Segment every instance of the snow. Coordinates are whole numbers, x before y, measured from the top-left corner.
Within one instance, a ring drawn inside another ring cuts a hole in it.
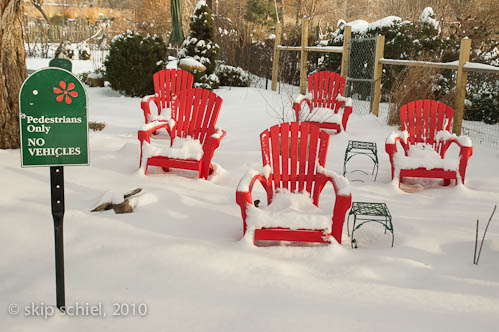
[[[247,217],[246,221],[249,229],[256,229],[264,227],[286,227],[294,230],[299,229],[323,229],[330,233],[332,224],[332,209],[330,206],[330,211],[324,211],[313,204],[312,200],[307,193],[291,193],[285,189],[281,189],[274,195],[272,204],[259,208],[249,205],[247,211]]]
[[[199,0],[196,5],[194,12],[195,12],[201,8],[202,6],[206,6],[206,1],[204,0]]]
[[[192,57],[187,57],[179,60],[178,64],[180,65],[178,66],[182,66],[182,65],[194,68],[204,68],[205,71],[206,67],[203,64]]]
[[[294,97],[299,93],[282,84],[282,96],[269,90],[253,88],[224,88],[215,90],[224,100],[217,124],[229,133],[213,156],[218,165],[208,181],[197,179],[197,172],[174,170],[166,173],[160,168],[149,167],[150,175],[145,176],[138,171],[140,148],[136,130],[144,121],[139,98],[122,97],[108,87],[87,89],[90,121],[106,122],[106,128],[99,132],[89,131],[90,166],[65,167],[65,214],[64,229],[66,276],[66,305],[101,303],[108,317],[69,317],[56,313],[47,319],[7,314],[8,304],[17,304],[24,308],[33,302],[55,306],[54,239],[50,202],[49,169],[43,168],[20,169],[20,150],[0,150],[0,182],[5,190],[0,196],[0,249],[2,256],[0,263],[0,330],[5,331],[190,331],[294,331],[334,329],[340,331],[493,331],[497,329],[499,306],[499,221],[497,213],[489,226],[479,265],[472,265],[476,220],[480,219],[480,237],[494,205],[499,202],[498,150],[476,143],[468,165],[465,185],[441,187],[439,180],[407,179],[425,185],[425,190],[410,194],[401,191],[391,181],[390,162],[383,148],[385,140],[395,128],[386,125],[386,103],[380,106],[380,118],[351,114],[347,132],[331,136],[325,168],[342,175],[344,153],[349,139],[377,142],[380,166],[376,182],[369,176],[346,174],[349,179],[360,176],[365,182],[350,182],[353,202],[387,202],[394,226],[395,242],[391,249],[391,234],[375,223],[368,223],[355,231],[359,249],[352,250],[344,224],[343,243],[316,248],[296,247],[254,247],[242,240],[242,218],[234,197],[237,185],[247,170],[261,167],[260,132],[279,122],[269,106],[284,107],[292,114],[288,92]],[[106,190],[124,194],[135,188],[143,188],[143,193],[135,197],[134,213],[117,215],[113,211],[91,212]],[[149,312],[146,317],[113,317],[113,303],[146,304]],[[334,204],[333,188],[326,184],[318,206],[330,218]],[[347,165],[371,171],[372,164],[358,158]],[[255,184],[253,199],[265,200],[265,191]],[[74,72],[80,72],[91,63],[73,61]],[[453,144],[447,154],[458,156],[459,147]]]
[[[315,108],[311,111],[306,107],[302,107],[302,109],[300,112],[300,117],[301,121],[312,121],[321,122],[334,123],[341,124],[342,122],[343,112],[342,114],[341,109],[338,113],[334,113],[334,111],[329,108],[323,108],[319,107]]]
[[[321,173],[333,179],[336,185],[338,191],[337,194],[340,195],[349,195],[350,193],[350,187],[349,182],[347,178],[339,175],[335,172],[331,170],[329,170],[319,165],[317,167],[317,173]]]
[[[442,159],[432,146],[421,143],[416,144],[411,146],[408,151],[408,156],[398,153],[394,155],[394,164],[397,169],[416,169],[422,167],[427,169],[442,168],[445,170],[458,170],[458,160],[456,159],[448,158]]]
[[[367,21],[363,20],[355,20],[346,24],[347,25],[352,27],[351,31],[352,31],[353,34],[354,32],[361,33],[365,32],[369,28],[369,24]]]
[[[439,23],[435,18],[435,14],[432,8],[430,7],[426,7],[423,11],[420,16],[420,21],[432,25],[435,29],[439,29]]]
[[[449,131],[445,130],[441,130],[436,133],[435,138],[437,140],[441,140],[446,141],[450,139],[455,139],[461,146],[468,147],[472,147],[472,142],[470,138],[464,135],[458,136],[455,134],[451,134]]]
[[[499,73],[499,67],[494,66],[480,63],[468,62],[464,65],[465,70],[466,69],[476,69],[480,70],[481,69],[493,71],[497,73]]]
[[[388,16],[376,21],[369,24],[368,29],[369,30],[374,30],[379,28],[388,27],[392,25],[396,22],[399,22],[403,20],[400,17],[396,16]]]
[[[248,170],[244,176],[242,178],[239,183],[237,187],[237,191],[240,192],[248,192],[250,189],[251,182],[254,177],[258,175],[260,175],[266,178],[266,179],[270,176],[271,172],[271,167],[268,165],[263,166],[265,167],[261,167],[259,171],[252,169]]]
[[[399,138],[405,143],[407,143],[407,140],[409,136],[409,133],[406,130],[402,131],[393,132],[386,138],[386,144],[394,144],[396,143],[396,139]]]
[[[170,140],[162,139],[151,139],[151,143],[144,142],[143,147],[143,160],[142,165],[146,166],[146,160],[148,157],[159,156],[163,156],[171,158],[200,160],[203,155],[203,148],[199,141],[189,136],[184,138],[180,137],[175,137],[170,147]]]

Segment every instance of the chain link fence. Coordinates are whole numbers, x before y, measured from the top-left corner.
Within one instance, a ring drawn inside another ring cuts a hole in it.
[[[371,113],[374,90],[374,68],[376,44],[376,38],[364,38],[362,39],[351,39],[350,44],[348,65],[346,86],[345,89],[345,95],[352,98],[353,102],[353,113],[361,115],[365,115]]]
[[[499,149],[499,75],[494,73],[468,72],[467,93],[464,118],[462,128],[463,134],[469,136],[475,144],[482,144]]]

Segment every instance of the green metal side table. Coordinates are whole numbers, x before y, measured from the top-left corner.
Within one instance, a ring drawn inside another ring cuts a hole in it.
[[[364,155],[370,158],[374,163],[371,175],[375,175],[374,180],[375,182],[378,174],[379,164],[377,153],[377,146],[375,142],[355,141],[349,140],[345,153],[343,171],[343,177],[347,172],[347,164],[354,156]],[[367,175],[368,173],[362,170],[353,170],[348,173],[361,172]],[[355,181],[363,181],[361,180],[352,180]],[[376,174],[374,173],[376,170]]]
[[[348,216],[347,223],[347,228],[348,236],[350,236],[349,230],[349,226],[350,216],[353,215],[354,219],[352,229],[351,242],[352,248],[357,248],[357,242],[354,237],[354,232],[358,229],[364,224],[368,222],[375,222],[379,223],[384,226],[385,230],[385,235],[387,230],[391,232],[392,236],[392,241],[391,245],[393,248],[394,240],[394,232],[391,215],[386,204],[384,203],[360,202],[353,202],[351,209]]]

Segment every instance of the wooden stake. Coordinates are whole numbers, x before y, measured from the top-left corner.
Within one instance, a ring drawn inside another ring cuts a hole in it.
[[[351,34],[351,26],[347,25],[346,24],[344,31],[343,51],[342,55],[341,70],[341,76],[345,77],[346,79],[347,74],[348,64],[348,60],[350,44]]]
[[[376,49],[374,67],[374,79],[375,81],[372,112],[375,116],[379,116],[379,108],[381,88],[382,68],[382,64],[378,61],[383,58],[384,52],[384,47],[385,37],[382,35],[378,35],[376,38]]]
[[[282,28],[280,23],[278,23],[276,27],[276,36],[274,46],[273,60],[272,69],[272,91],[276,91],[277,87],[277,83],[279,66],[279,55],[280,55],[278,47],[280,45],[281,37],[281,32]]]
[[[307,53],[305,49],[308,45],[308,18],[304,16],[302,19],[302,27],[301,50],[301,54],[300,77],[300,93],[304,95],[306,94],[307,72]]]
[[[455,111],[454,115],[453,132],[457,135],[461,135],[463,115],[464,115],[464,104],[466,95],[466,91],[467,73],[463,69],[464,65],[469,61],[470,55],[471,43],[471,39],[463,39],[461,40],[457,78],[456,90]]]

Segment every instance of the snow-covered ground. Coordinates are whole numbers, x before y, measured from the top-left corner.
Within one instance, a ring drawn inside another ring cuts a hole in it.
[[[215,91],[225,100],[217,124],[228,132],[214,156],[218,171],[207,181],[197,179],[196,174],[186,171],[153,171],[149,177],[138,173],[139,147],[137,132],[144,122],[139,99],[122,97],[108,88],[87,88],[90,121],[106,122],[106,128],[100,132],[90,132],[90,167],[65,167],[66,212],[65,219],[66,305],[92,306],[101,303],[106,317],[67,317],[56,313],[47,319],[25,315],[31,303],[55,305],[54,251],[48,168],[20,169],[20,150],[0,150],[0,177],[2,185],[0,228],[0,331],[9,331],[402,331],[495,331],[499,323],[499,233],[498,215],[491,223],[478,266],[472,264],[476,222],[480,218],[480,237],[494,205],[499,202],[499,151],[477,144],[469,163],[465,186],[438,187],[425,182],[426,190],[409,194],[398,189],[390,180],[390,165],[384,149],[385,138],[396,128],[387,127],[384,117],[351,115],[347,133],[331,136],[326,167],[342,174],[345,148],[349,139],[377,142],[380,167],[377,181],[359,173],[349,174],[350,178],[364,181],[351,183],[353,201],[386,202],[394,219],[395,245],[391,248],[391,238],[378,224],[368,223],[356,232],[359,248],[351,249],[345,226],[342,245],[334,244],[327,247],[252,247],[242,240],[242,220],[235,199],[236,186],[246,170],[262,165],[258,133],[278,122],[275,110],[290,109],[288,98],[274,92],[252,88],[223,88]],[[103,194],[110,190],[122,193],[139,187],[144,190],[135,200],[135,213],[116,216],[112,211],[91,213]],[[113,317],[114,303],[147,304],[147,316]],[[332,212],[333,190],[328,185],[321,197],[320,208]],[[371,165],[358,159],[350,167],[370,169]],[[8,315],[9,305],[18,305],[22,313]]]

